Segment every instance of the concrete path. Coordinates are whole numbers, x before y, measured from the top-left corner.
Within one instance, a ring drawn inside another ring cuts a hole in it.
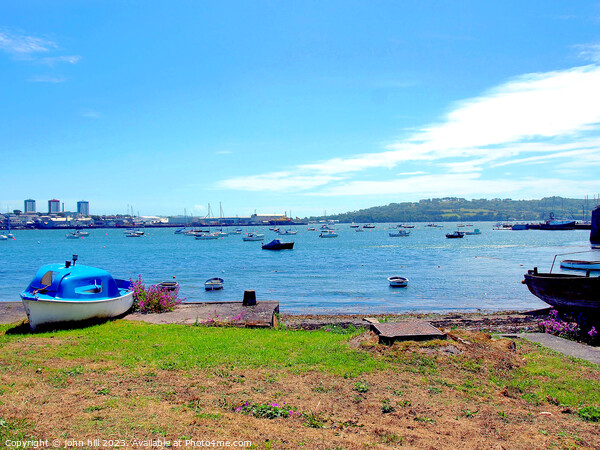
[[[199,323],[212,324],[217,323],[238,325],[250,327],[272,327],[277,325],[277,313],[279,313],[279,301],[258,301],[255,306],[243,306],[242,302],[182,303],[172,312],[157,314],[130,313],[122,318],[156,324],[168,324],[172,323],[183,324],[190,324]],[[27,319],[25,311],[21,302],[0,302],[0,324],[9,324],[21,322]]]
[[[538,343],[557,352],[561,353],[565,355],[580,358],[596,364],[600,364],[600,349],[595,347],[591,347],[587,345],[575,342],[545,333],[520,333],[518,336],[527,340]]]

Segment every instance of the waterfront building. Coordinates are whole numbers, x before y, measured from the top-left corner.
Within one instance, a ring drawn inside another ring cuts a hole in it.
[[[48,201],[48,212],[49,214],[56,213],[60,213],[60,201],[56,199],[53,199]]]
[[[77,204],[77,213],[83,215],[88,216],[89,214],[89,202],[87,201],[78,201]]]
[[[32,199],[28,199],[24,201],[24,213],[26,214],[31,213],[35,213],[36,211],[36,201]]]
[[[272,214],[268,215],[264,214],[253,214],[251,217],[251,221],[258,224],[279,224],[283,223],[290,222],[290,218],[289,218],[284,214]]]

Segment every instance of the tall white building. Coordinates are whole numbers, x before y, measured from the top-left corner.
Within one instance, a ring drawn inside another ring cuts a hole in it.
[[[36,211],[36,201],[32,199],[26,199],[24,202],[24,213],[35,213]]]
[[[83,215],[88,216],[89,214],[89,202],[87,201],[78,201],[77,204],[77,213]]]
[[[48,212],[51,213],[59,213],[61,212],[60,205],[60,201],[56,199],[53,199],[48,201]]]

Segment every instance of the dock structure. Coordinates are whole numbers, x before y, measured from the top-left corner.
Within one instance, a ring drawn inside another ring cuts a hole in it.
[[[397,341],[420,341],[436,339],[446,339],[447,335],[432,325],[428,322],[420,321],[405,321],[393,323],[376,323],[370,322],[370,330],[379,336],[379,343],[390,345]]]
[[[246,327],[257,327],[261,328],[276,327],[278,323],[279,301],[259,301],[252,305],[246,306],[241,302],[188,302],[179,304],[173,312],[144,314],[137,312],[130,313],[120,318],[127,320],[140,321],[155,324],[176,324],[199,325],[228,325]],[[8,324],[21,322],[27,318],[22,302],[0,302],[0,324]]]

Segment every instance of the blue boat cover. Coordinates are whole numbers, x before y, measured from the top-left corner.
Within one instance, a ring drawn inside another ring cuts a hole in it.
[[[40,268],[27,288],[20,295],[25,298],[36,298],[40,295],[46,298],[51,297],[64,300],[99,300],[118,297],[125,294],[121,291],[129,289],[129,282],[114,279],[110,273],[104,270],[82,265],[67,267],[61,264],[49,264]]]

